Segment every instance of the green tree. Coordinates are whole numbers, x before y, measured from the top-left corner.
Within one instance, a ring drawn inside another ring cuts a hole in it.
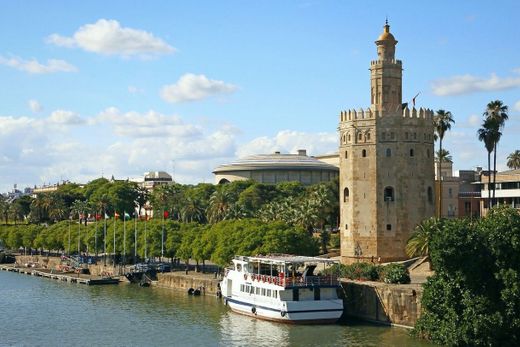
[[[493,163],[493,205],[495,204],[496,182],[496,161],[497,147],[502,135],[501,131],[504,127],[505,123],[508,119],[508,106],[504,105],[501,100],[495,100],[487,103],[486,109],[484,113],[484,117],[488,120],[494,120],[494,124],[499,128],[494,132],[493,143],[493,156],[494,154]]]
[[[7,200],[7,198],[0,194],[0,215],[4,220],[6,225],[8,224],[9,212],[9,203]]]
[[[477,221],[461,220],[444,220],[437,233],[433,233],[430,244],[430,256],[435,273],[425,284],[421,303],[423,311],[415,327],[415,334],[431,340],[438,344],[454,346],[510,346],[519,345],[520,339],[520,214],[512,208],[501,207],[492,209],[485,218]]]
[[[445,162],[452,163],[452,157],[449,151],[445,149],[441,150],[443,151],[436,151],[435,156],[436,160],[439,162]]]
[[[445,135],[447,131],[451,129],[451,124],[456,122],[455,121],[450,111],[446,111],[442,109],[439,109],[434,117],[434,128],[436,137],[439,141],[439,153],[442,153],[442,142]],[[440,177],[442,170],[442,163],[443,162],[439,161],[438,166],[439,194],[438,200],[439,202],[439,207],[438,216],[441,217],[442,213],[442,178]]]
[[[513,153],[509,154],[507,163],[508,168],[513,169],[513,170],[520,169],[520,150],[515,150]]]
[[[234,202],[234,197],[232,193],[223,186],[219,186],[217,190],[210,196],[208,208],[206,212],[209,223],[213,224],[220,221],[226,219],[227,214],[229,210]]]

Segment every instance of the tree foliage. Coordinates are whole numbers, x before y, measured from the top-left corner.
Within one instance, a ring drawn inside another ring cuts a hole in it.
[[[520,345],[520,215],[512,208],[502,207],[491,210],[488,216],[478,221],[460,220],[446,220],[436,233],[432,235],[430,246],[430,257],[436,274],[429,278],[426,284],[422,300],[423,312],[415,328],[415,334],[445,345],[504,346]]]

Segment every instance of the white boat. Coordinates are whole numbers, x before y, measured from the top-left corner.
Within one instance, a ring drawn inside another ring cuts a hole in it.
[[[340,318],[343,312],[343,300],[338,297],[338,291],[341,287],[337,277],[323,272],[325,268],[338,262],[328,259],[310,257],[286,255],[253,256],[235,256],[231,269],[227,269],[220,285],[224,302],[235,312],[263,319],[281,322],[309,324],[314,323],[334,323]]]

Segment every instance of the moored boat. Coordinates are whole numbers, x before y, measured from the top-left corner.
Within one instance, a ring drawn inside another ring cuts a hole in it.
[[[253,257],[237,256],[232,260],[232,267],[226,270],[225,275],[220,285],[224,302],[235,312],[263,319],[282,322],[307,324],[320,323],[335,323],[341,316],[343,312],[343,300],[338,297],[338,291],[341,287],[337,277],[324,272],[325,268],[337,262],[332,260],[320,258],[288,255],[270,255]]]

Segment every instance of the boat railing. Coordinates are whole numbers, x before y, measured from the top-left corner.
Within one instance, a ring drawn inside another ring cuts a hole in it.
[[[252,274],[244,276],[246,280],[248,279],[254,282],[255,281],[272,284],[278,285],[286,288],[289,287],[296,287],[319,286],[335,286],[339,285],[339,281],[337,276],[332,275],[314,276],[290,276],[288,277],[280,276],[260,275]]]

